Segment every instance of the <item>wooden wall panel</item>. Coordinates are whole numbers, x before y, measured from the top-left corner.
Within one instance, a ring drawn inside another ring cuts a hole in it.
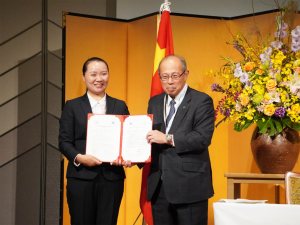
[[[156,39],[156,15],[128,22],[73,16],[66,16],[66,100],[84,94],[84,85],[81,79],[81,69],[83,61],[87,58],[93,56],[102,57],[108,61],[110,68],[110,81],[108,92],[112,96],[126,100],[131,114],[144,114],[147,110],[147,103],[149,98]],[[232,20],[223,20],[195,17],[177,16],[171,16],[175,53],[184,56],[187,60],[190,73],[187,83],[193,88],[206,92],[212,96],[216,105],[220,98],[219,94],[211,92],[210,87],[213,82],[218,81],[208,73],[212,70],[218,70],[223,63],[221,56],[229,56],[237,59],[241,56],[226,42],[231,40],[231,34],[242,33],[251,38],[259,30],[264,36],[273,33],[275,14],[263,15]],[[234,131],[231,123],[222,123],[215,131],[210,149],[215,191],[215,196],[210,200],[209,213],[209,224],[213,225],[213,218],[212,203],[226,197],[226,181],[224,177],[224,172],[259,172],[251,154],[250,145],[250,139],[254,126],[244,132],[240,133]],[[136,168],[126,169],[125,191],[119,217],[118,225],[132,225],[140,212],[139,205],[139,198],[141,171]],[[258,185],[253,184],[242,187],[242,198],[267,199],[274,203],[274,187],[270,185]],[[67,207],[65,203],[64,224],[69,224]],[[300,170],[300,163],[298,162],[294,170]],[[300,23],[299,14],[296,21]],[[281,201],[284,202],[283,191]],[[135,224],[142,224],[140,220]]]

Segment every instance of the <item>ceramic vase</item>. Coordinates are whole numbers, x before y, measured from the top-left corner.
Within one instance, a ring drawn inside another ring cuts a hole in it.
[[[281,133],[272,137],[266,134],[262,134],[258,133],[258,129],[256,128],[253,133],[251,141],[251,147],[254,158],[257,165],[262,173],[278,174],[282,174],[288,171],[292,171],[298,159],[299,152],[300,148],[300,144],[299,133],[292,129],[288,128],[284,129]]]

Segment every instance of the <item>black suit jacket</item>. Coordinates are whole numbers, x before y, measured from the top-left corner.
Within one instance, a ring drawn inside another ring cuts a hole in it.
[[[207,94],[188,88],[186,94],[177,111],[170,129],[169,133],[174,135],[175,148],[169,145],[152,144],[152,162],[147,186],[148,200],[152,198],[161,178],[167,200],[173,204],[192,203],[210,198],[213,194],[212,175],[208,147],[210,144],[214,129],[214,112],[213,101]],[[166,129],[164,119],[164,102],[165,94],[161,94],[150,99],[147,112],[154,115],[153,129],[159,130],[165,133]]]
[[[85,179],[89,180],[95,178],[98,173],[103,173],[104,178],[111,180],[117,180],[125,178],[125,173],[123,167],[119,166],[112,166],[107,163],[103,163],[99,166],[93,167],[86,167],[81,164],[78,168],[73,164],[75,156],[80,153],[85,155],[86,143],[87,119],[87,114],[92,112],[91,106],[87,96],[87,94],[83,95],[83,96],[67,101],[65,105],[60,119],[59,142],[59,146],[60,150],[66,157],[69,161],[67,172],[67,178],[74,178]],[[125,102],[111,97],[107,95],[106,98],[106,114],[127,115],[129,114],[129,112]]]

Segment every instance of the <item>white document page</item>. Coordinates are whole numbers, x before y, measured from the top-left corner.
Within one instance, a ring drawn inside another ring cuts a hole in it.
[[[151,144],[148,143],[146,137],[147,133],[152,129],[152,118],[148,115],[133,115],[135,116],[130,116],[125,119],[123,123],[123,129],[122,152],[122,156],[123,160],[127,161],[136,162],[145,162],[150,159],[151,153]]]
[[[117,116],[113,115],[98,115],[94,114],[90,116],[89,115],[87,130],[86,150],[86,154],[92,155],[96,157],[103,162],[111,162],[118,159],[119,155],[120,144],[121,126],[121,121]]]

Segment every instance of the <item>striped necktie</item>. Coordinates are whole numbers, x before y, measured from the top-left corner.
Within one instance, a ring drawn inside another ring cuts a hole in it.
[[[176,103],[174,99],[172,99],[170,103],[170,110],[168,115],[166,119],[166,127],[168,127],[169,122],[171,119],[175,112],[175,105]]]

